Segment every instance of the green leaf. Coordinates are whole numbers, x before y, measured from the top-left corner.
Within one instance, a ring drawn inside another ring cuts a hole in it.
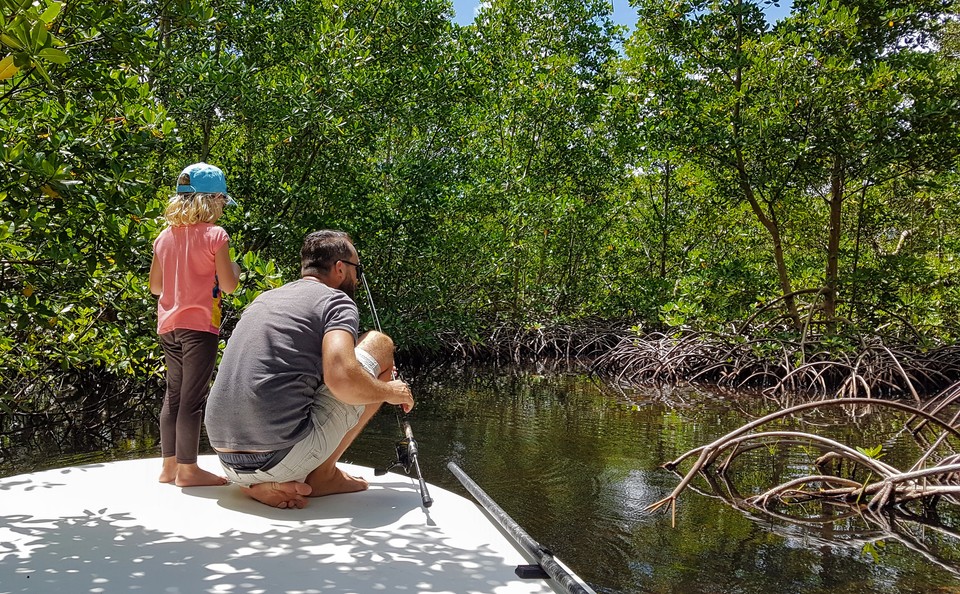
[[[33,48],[45,46],[49,34],[46,29],[45,23],[37,20],[32,29],[30,35],[30,39]]]
[[[0,81],[4,80],[13,76],[18,72],[19,68],[14,63],[14,56],[9,55],[0,60]]]
[[[45,68],[39,63],[35,63],[34,66],[36,70],[52,88],[53,84],[49,76]]]
[[[19,40],[5,33],[0,33],[0,42],[9,47],[18,50],[22,50],[23,46]]]
[[[881,456],[882,444],[878,444],[878,445],[872,448],[866,448],[856,447],[857,451],[866,456],[872,459],[879,459]]]
[[[43,48],[38,54],[39,57],[58,64],[64,64],[68,62],[70,58],[65,52],[54,48]]]
[[[63,4],[59,2],[53,2],[48,7],[39,17],[40,20],[46,23],[51,23],[60,13],[62,9]]]

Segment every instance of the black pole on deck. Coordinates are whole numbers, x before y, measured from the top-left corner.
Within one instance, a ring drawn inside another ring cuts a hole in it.
[[[543,547],[535,540],[514,520],[454,462],[449,462],[446,466],[467,490],[512,539],[516,542],[531,556],[537,560],[539,566],[547,576],[551,578],[566,592],[570,594],[596,594],[584,586],[578,578],[572,574],[557,561],[551,551]],[[517,575],[524,578],[531,577],[524,574],[524,567],[517,567]]]

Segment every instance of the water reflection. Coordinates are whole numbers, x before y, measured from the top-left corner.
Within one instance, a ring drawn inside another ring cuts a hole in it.
[[[419,441],[422,471],[429,482],[466,494],[445,467],[451,459],[459,465],[538,541],[553,550],[599,592],[765,593],[770,592],[946,592],[960,589],[958,536],[950,528],[959,520],[945,511],[940,524],[927,517],[887,516],[884,524],[828,508],[813,510],[831,521],[800,521],[744,505],[741,499],[806,471],[809,458],[801,452],[763,448],[739,459],[727,478],[698,479],[693,490],[680,495],[674,528],[669,514],[646,514],[643,508],[669,493],[680,479],[659,465],[779,407],[759,397],[733,397],[682,390],[663,390],[621,395],[575,372],[542,374],[500,369],[447,368],[422,371],[405,370],[419,401],[410,420]],[[853,446],[870,447],[883,442],[888,461],[896,465],[916,458],[919,447],[901,431],[904,416],[888,411],[856,417],[841,411],[818,411],[799,420],[783,420],[775,428],[812,431]],[[393,410],[380,413],[347,454],[348,461],[381,468],[390,462],[399,430]],[[47,449],[47,441],[30,438],[30,450],[3,448],[0,469],[2,475],[77,462],[64,456],[83,453]],[[154,420],[141,415],[115,445],[126,445],[110,457],[156,456]]]

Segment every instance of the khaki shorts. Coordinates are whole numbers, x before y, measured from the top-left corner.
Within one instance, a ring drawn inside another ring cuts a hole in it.
[[[312,427],[309,434],[295,444],[281,460],[268,470],[257,470],[250,472],[240,472],[229,466],[221,464],[227,477],[231,482],[245,486],[268,482],[305,481],[307,475],[322,464],[342,442],[343,438],[357,423],[365,407],[345,404],[333,396],[325,385],[321,385],[315,395],[311,410]],[[363,368],[375,378],[381,371],[375,358],[357,347],[356,355]]]

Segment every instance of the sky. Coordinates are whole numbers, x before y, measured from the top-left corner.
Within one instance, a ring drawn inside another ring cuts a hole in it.
[[[469,24],[473,21],[475,13],[479,5],[479,0],[452,0],[455,12],[454,22],[463,25]],[[632,30],[636,21],[636,12],[629,6],[629,0],[613,0],[613,19],[616,24],[626,25]],[[790,0],[781,0],[781,7],[770,6],[765,10],[768,19],[774,22],[788,15],[790,7]]]

